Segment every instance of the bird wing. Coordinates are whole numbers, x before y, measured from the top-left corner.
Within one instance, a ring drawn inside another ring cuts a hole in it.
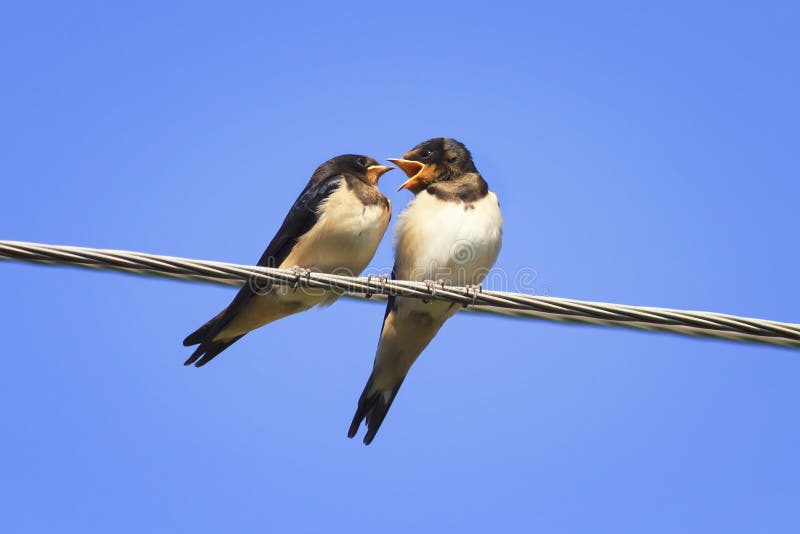
[[[319,210],[322,203],[337,189],[344,183],[344,175],[334,175],[319,183],[308,184],[292,206],[282,224],[257,263],[258,266],[277,267],[284,261],[301,236],[314,226],[320,217]]]

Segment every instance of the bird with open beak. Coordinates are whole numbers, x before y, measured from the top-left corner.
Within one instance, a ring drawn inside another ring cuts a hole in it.
[[[435,138],[421,143],[399,159],[389,159],[409,176],[399,189],[408,189],[415,195],[408,207],[400,216],[396,236],[393,278],[462,286],[478,286],[495,262],[501,246],[502,222],[498,200],[476,168],[470,153],[463,144],[453,139]],[[437,300],[426,302],[413,298],[389,297],[372,372],[361,395],[348,434],[352,439],[357,433],[362,421],[366,420],[365,445],[373,440],[411,366],[449,317],[455,313],[461,305]]]
[[[317,168],[258,262],[259,266],[298,269],[298,274],[308,271],[343,274],[355,276],[361,273],[373,256],[385,232],[391,216],[391,203],[377,188],[379,177],[394,167],[381,165],[371,157],[360,155],[342,155],[329,160]],[[184,346],[199,345],[184,364],[200,367],[252,330],[320,303],[329,305],[339,296],[334,292],[301,288],[295,291],[284,287],[257,288],[252,284],[245,284],[228,307],[184,339]]]

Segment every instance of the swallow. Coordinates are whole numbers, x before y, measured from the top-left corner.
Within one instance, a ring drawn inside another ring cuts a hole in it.
[[[498,199],[476,168],[469,151],[462,143],[450,138],[433,138],[418,145],[399,159],[388,159],[409,176],[400,188],[410,190],[415,195],[399,219],[395,242],[395,262],[391,278],[463,286],[478,286],[495,262],[500,250],[503,224]],[[368,445],[374,438],[413,363],[434,337],[446,320],[456,313],[461,305],[437,300],[427,302],[413,298],[389,297],[371,374],[361,395],[348,434],[351,439],[358,431],[362,421],[366,420],[367,429],[363,442]]]
[[[391,216],[391,202],[377,188],[379,177],[395,167],[381,165],[373,158],[362,155],[341,155],[328,160],[316,169],[258,262],[258,266],[298,269],[298,273],[310,271],[357,275],[364,269],[372,258],[385,232]],[[318,304],[331,304],[338,296],[335,292],[304,289],[296,291],[284,286],[261,289],[247,283],[225,309],[185,338],[183,346],[199,345],[184,365],[203,366],[250,331],[282,318],[308,309]]]

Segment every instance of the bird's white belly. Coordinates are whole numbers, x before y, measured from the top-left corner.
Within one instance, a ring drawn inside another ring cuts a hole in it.
[[[281,264],[280,268],[291,268],[296,266],[321,272],[356,276],[361,273],[373,256],[389,222],[391,211],[381,204],[365,206],[343,185],[342,187],[330,196],[319,220],[307,233],[302,236],[289,255]]]
[[[423,191],[404,214],[398,231],[396,249],[398,278],[416,280],[441,280],[454,285],[478,284],[495,262],[500,248],[502,232],[502,221],[496,196],[492,193],[480,200],[471,204],[444,202]]]
[[[502,220],[496,195],[490,192],[484,198],[472,203],[444,202],[426,192],[421,192],[403,215],[398,230],[396,248],[396,275],[398,279],[442,281],[449,285],[477,285],[482,281],[495,262],[500,249],[502,233]],[[430,307],[418,301],[406,303],[412,311],[427,309],[433,313],[438,306]]]

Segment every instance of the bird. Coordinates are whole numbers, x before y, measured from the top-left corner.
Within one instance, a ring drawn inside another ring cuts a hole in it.
[[[503,224],[498,198],[478,171],[466,146],[457,140],[449,138],[433,138],[419,144],[399,159],[388,159],[409,176],[400,188],[411,191],[414,195],[406,210],[400,215],[395,238],[395,261],[392,273],[394,279],[421,281],[434,288],[433,284],[469,286],[476,290],[497,259],[501,245]],[[347,437],[354,438],[364,420],[367,428],[363,441],[367,446],[373,441],[410,368],[449,317],[455,314],[461,305],[437,300],[425,302],[419,299],[389,296],[371,374],[361,395]]]
[[[379,177],[394,168],[365,155],[345,154],[333,158],[318,166],[292,207],[256,265],[296,270],[298,277],[311,271],[356,276],[364,269],[372,258],[385,232],[391,217],[391,202],[377,188]],[[184,339],[183,346],[199,345],[183,365],[203,366],[250,331],[282,318],[308,309],[318,304],[329,305],[339,296],[335,292],[303,288],[298,291],[284,286],[261,288],[252,283],[244,285],[226,308]]]

